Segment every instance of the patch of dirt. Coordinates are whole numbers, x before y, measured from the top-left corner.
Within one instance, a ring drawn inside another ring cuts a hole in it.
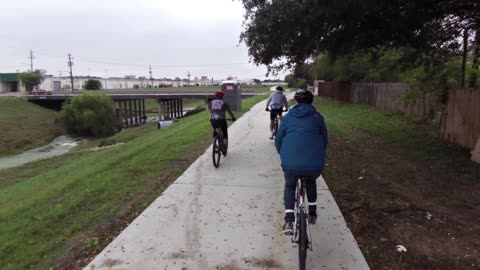
[[[444,169],[402,154],[401,150],[386,145],[377,138],[360,133],[362,143],[356,145],[336,136],[331,136],[328,148],[328,157],[325,178],[347,222],[371,268],[396,270],[405,269],[480,269],[480,203],[480,181],[465,182],[457,180]],[[399,253],[396,249],[396,245],[403,245],[408,251]]]
[[[110,268],[117,265],[122,263],[122,261],[117,259],[107,259],[106,261],[102,263],[101,267],[108,267]]]
[[[244,258],[243,261],[245,264],[263,268],[268,269],[277,269],[282,268],[282,265],[274,259],[271,258],[267,259],[261,259],[254,257],[250,257],[252,258]]]
[[[235,260],[231,262],[226,264],[219,265],[214,268],[217,270],[246,270],[244,269],[239,267]]]

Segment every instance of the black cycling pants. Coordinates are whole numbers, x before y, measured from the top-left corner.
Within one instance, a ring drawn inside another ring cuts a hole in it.
[[[279,108],[281,109],[271,109],[270,112],[270,118],[272,121],[276,118],[277,114],[281,116],[282,116],[283,112],[283,108]]]
[[[211,119],[210,121],[213,128],[214,128],[213,132],[213,136],[214,138],[216,134],[215,129],[217,128],[221,128],[222,132],[223,132],[223,136],[224,138],[228,138],[228,134],[227,121],[224,119],[219,120],[215,120]]]

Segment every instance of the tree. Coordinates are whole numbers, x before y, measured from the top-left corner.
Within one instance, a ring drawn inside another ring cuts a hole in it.
[[[337,1],[319,0],[294,1],[242,0],[246,10],[244,28],[239,38],[248,46],[249,53],[255,63],[267,65],[268,71],[274,73],[285,68],[291,68],[309,58],[328,53],[334,56],[341,55],[355,51],[368,51],[388,48],[409,47],[425,53],[434,53],[438,50],[458,50],[464,27],[479,29],[480,23],[480,0],[397,0],[389,1],[367,0],[341,0]]]
[[[102,85],[100,81],[95,79],[90,79],[86,81],[85,81],[83,85],[83,88],[89,90],[98,90],[102,88]]]
[[[288,85],[288,87],[294,87],[296,83],[295,80],[295,78],[293,74],[289,74],[285,76],[284,80]]]
[[[86,136],[101,137],[113,135],[119,128],[119,124],[115,116],[113,102],[106,94],[96,94],[94,95],[85,93],[80,96],[73,97],[71,104],[67,104],[63,107],[59,117],[68,134],[79,136]]]
[[[33,91],[34,88],[42,83],[44,79],[44,75],[42,71],[38,70],[36,70],[32,72],[26,72],[20,73],[19,78],[19,79],[29,93]]]

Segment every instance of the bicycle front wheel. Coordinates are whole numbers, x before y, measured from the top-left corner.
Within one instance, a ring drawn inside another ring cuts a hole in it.
[[[299,249],[299,266],[300,270],[305,270],[308,245],[307,227],[306,220],[306,215],[303,210],[300,210],[298,217],[299,221],[298,219],[299,229],[298,227],[299,233],[298,245]]]
[[[217,136],[216,138],[215,136],[212,148],[212,154],[213,164],[215,168],[217,168],[219,167],[220,159],[221,155],[220,142]]]

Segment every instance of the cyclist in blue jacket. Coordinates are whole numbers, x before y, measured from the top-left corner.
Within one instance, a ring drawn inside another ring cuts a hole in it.
[[[306,181],[306,186],[309,209],[309,223],[315,224],[317,216],[316,200],[317,200],[316,180],[322,173],[324,167],[326,151],[328,140],[327,129],[322,115],[311,105],[313,101],[313,94],[309,91],[301,89],[295,92],[294,99],[296,103],[283,118],[275,138],[275,146],[281,157],[281,165],[284,173],[285,181],[284,195],[285,213],[285,224],[282,232],[289,235],[293,234],[293,228],[295,219],[294,214],[295,192],[297,180],[299,176],[308,176],[310,180]]]

